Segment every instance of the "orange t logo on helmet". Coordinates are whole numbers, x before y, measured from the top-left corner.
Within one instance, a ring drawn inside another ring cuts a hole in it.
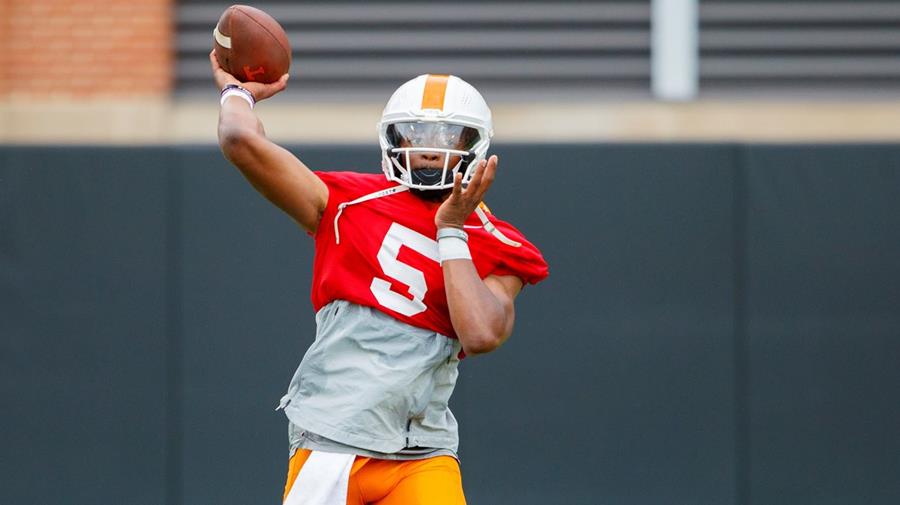
[[[449,75],[439,75],[429,74],[426,80],[421,105],[421,109],[430,109],[443,110]]]

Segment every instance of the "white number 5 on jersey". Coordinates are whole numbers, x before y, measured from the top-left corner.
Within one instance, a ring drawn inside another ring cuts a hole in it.
[[[428,289],[423,271],[402,262],[398,259],[401,246],[405,246],[436,262],[439,262],[438,245],[436,241],[411,229],[394,222],[387,233],[377,254],[378,261],[385,275],[408,286],[412,300],[390,289],[390,282],[377,277],[373,279],[370,289],[378,302],[385,307],[408,317],[424,312],[427,308],[423,301]]]

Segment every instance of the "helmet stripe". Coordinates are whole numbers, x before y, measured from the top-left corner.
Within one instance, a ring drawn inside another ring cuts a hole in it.
[[[434,109],[443,110],[446,91],[449,76],[445,75],[429,74],[426,80],[421,105],[421,109]]]

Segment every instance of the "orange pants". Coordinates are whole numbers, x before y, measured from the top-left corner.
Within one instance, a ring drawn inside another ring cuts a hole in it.
[[[421,460],[403,461],[386,460],[357,456],[351,468],[348,490],[347,505],[425,505],[465,505],[458,462],[451,456],[440,456]],[[290,460],[284,496],[286,498],[302,467],[312,452],[305,449],[298,449]]]

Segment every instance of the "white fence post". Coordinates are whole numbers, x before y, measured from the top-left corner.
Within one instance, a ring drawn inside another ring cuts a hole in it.
[[[698,66],[698,0],[652,0],[651,33],[651,57],[652,63],[651,76],[653,93],[658,99],[677,101],[691,100],[696,97],[698,90],[699,71]]]

